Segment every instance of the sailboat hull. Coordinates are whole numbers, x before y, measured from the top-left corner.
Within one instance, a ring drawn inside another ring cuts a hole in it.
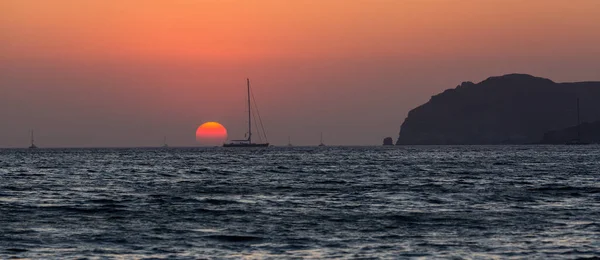
[[[268,147],[269,145],[269,143],[226,143],[228,144],[223,144],[223,147]]]

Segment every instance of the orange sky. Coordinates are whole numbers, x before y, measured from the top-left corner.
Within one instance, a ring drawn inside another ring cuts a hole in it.
[[[467,80],[478,81],[489,76],[515,72],[530,73],[561,81],[600,80],[597,69],[600,62],[600,7],[597,0],[288,0],[173,0],[169,1],[137,0],[1,0],[0,5],[0,91],[0,120],[13,123],[11,128],[0,130],[0,146],[18,146],[29,128],[41,128],[49,145],[149,145],[160,142],[163,135],[174,135],[168,139],[179,145],[193,145],[195,128],[204,121],[219,121],[227,126],[231,135],[243,136],[243,91],[245,77],[251,77],[258,99],[275,142],[286,143],[288,134],[299,143],[316,143],[322,130],[331,144],[378,144],[385,135],[395,137],[408,110],[426,101],[431,95]],[[98,127],[119,128],[114,132],[102,132],[98,140],[90,140],[90,136],[99,136]]]
[[[558,49],[566,43],[579,50],[563,50],[565,54],[591,50],[600,37],[591,30],[598,29],[600,5],[594,0],[401,0],[358,0],[290,1],[268,0],[245,1],[223,0],[189,0],[157,1],[115,0],[97,1],[59,0],[48,1],[28,0],[2,0],[2,33],[8,40],[8,51],[18,57],[27,56],[66,57],[76,59],[102,59],[108,56],[129,59],[185,59],[203,59],[231,62],[254,60],[289,59],[318,57],[377,56],[396,56],[447,55],[495,52],[541,53]],[[538,48],[527,48],[534,44],[539,44]]]

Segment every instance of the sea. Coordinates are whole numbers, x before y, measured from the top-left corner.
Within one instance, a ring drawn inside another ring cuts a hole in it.
[[[222,148],[25,149],[0,149],[0,259],[340,259],[600,259],[600,146],[530,146],[404,146],[382,147],[275,147],[251,149]]]

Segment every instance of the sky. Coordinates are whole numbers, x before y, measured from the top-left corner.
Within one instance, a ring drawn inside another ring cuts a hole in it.
[[[287,144],[289,136],[295,145],[317,145],[322,131],[325,143],[332,145],[379,145],[386,136],[397,138],[401,123],[411,109],[428,101],[431,96],[466,81],[480,82],[488,77],[512,73],[525,73],[548,78],[558,82],[575,81],[600,81],[600,5],[597,0],[258,0],[249,1],[237,0],[0,0],[0,147],[28,147],[30,129],[36,129],[36,145],[43,147],[105,147],[160,146],[165,135],[170,146],[196,146],[195,129],[204,122],[217,121],[225,126],[231,139],[243,138],[246,128],[245,88],[246,78],[250,78],[262,119],[271,144]]]

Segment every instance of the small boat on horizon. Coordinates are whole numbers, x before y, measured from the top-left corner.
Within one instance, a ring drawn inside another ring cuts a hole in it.
[[[320,138],[320,144],[317,146],[321,147],[325,147],[326,146],[323,141],[323,134],[321,131]]]
[[[581,131],[580,112],[580,100],[581,99],[577,98],[577,138],[570,141],[565,144],[568,145],[589,145],[590,143],[582,141],[581,136]]]
[[[31,145],[27,148],[31,149],[35,149],[39,148],[34,144],[34,132],[35,131],[31,130],[31,137],[30,142],[31,140]]]
[[[247,78],[247,94],[248,116],[248,126],[247,139],[239,140],[231,140],[231,142],[223,144],[223,147],[269,147],[268,139],[266,143],[252,143],[252,110],[250,81]],[[260,119],[260,115],[257,108],[258,119],[262,129],[262,120]],[[263,127],[262,133],[267,140],[266,134]],[[259,138],[261,136],[259,131]]]
[[[168,143],[167,145],[167,140],[166,135],[163,140],[163,143],[162,148],[169,148]]]

